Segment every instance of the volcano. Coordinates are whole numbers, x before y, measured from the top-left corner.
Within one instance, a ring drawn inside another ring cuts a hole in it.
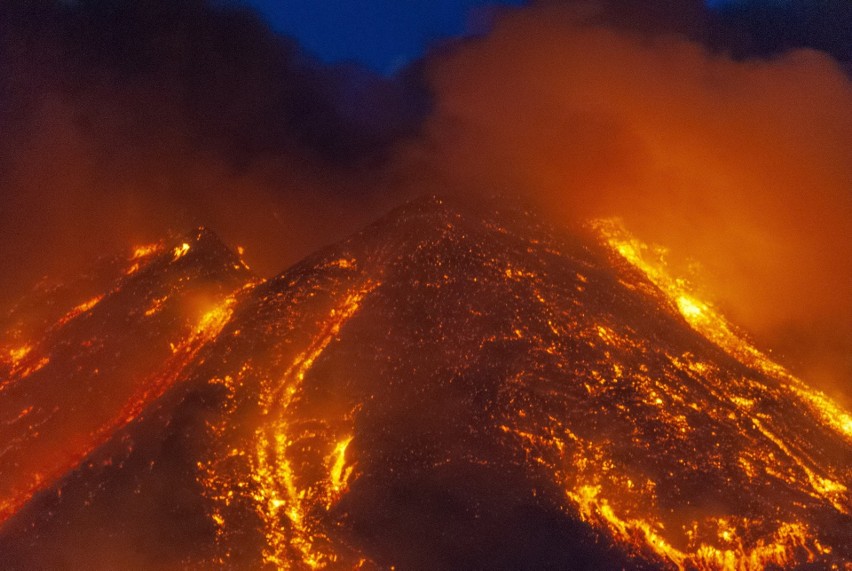
[[[0,399],[0,558],[4,569],[761,569],[852,569],[852,417],[759,352],[736,329],[642,258],[642,247],[609,223],[571,233],[553,228],[523,209],[461,205],[429,197],[403,206],[347,240],[322,250],[270,280],[260,280],[210,232],[202,229],[140,249],[128,258],[117,258],[77,284],[38,292],[6,318]]]

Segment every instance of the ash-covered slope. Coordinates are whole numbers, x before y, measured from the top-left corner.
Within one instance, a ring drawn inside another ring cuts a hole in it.
[[[852,431],[823,413],[820,397],[773,369],[763,366],[692,328],[671,296],[616,252],[589,235],[559,236],[526,213],[464,212],[435,199],[411,203],[341,244],[328,248],[274,279],[240,292],[215,338],[182,369],[179,382],[60,483],[31,502],[0,531],[0,554],[10,569],[73,568],[399,568],[403,569],[830,568],[852,561],[852,525],[849,496]]]
[[[200,229],[172,241],[140,248],[129,257],[104,259],[93,272],[70,283],[37,290],[11,310],[4,320],[3,361],[0,379],[0,524],[16,512],[37,490],[51,485],[169,388],[202,345],[223,325],[221,317],[206,311],[219,307],[226,297],[250,279],[250,273],[238,259],[208,231]]]

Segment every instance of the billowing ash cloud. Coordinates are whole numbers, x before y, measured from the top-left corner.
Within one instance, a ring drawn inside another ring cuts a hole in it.
[[[408,161],[431,168],[464,189],[518,189],[559,221],[618,215],[644,239],[670,247],[673,262],[695,259],[702,265],[699,280],[729,315],[785,354],[788,361],[809,377],[848,379],[852,349],[852,259],[844,253],[852,219],[852,84],[837,60],[817,50],[799,49],[764,59],[735,57],[690,37],[697,18],[719,18],[701,8],[663,11],[659,19],[652,8],[630,12],[626,3],[560,3],[517,12],[503,20],[486,40],[471,43],[432,61],[428,71],[437,96],[437,112],[429,119],[427,144],[409,148]]]

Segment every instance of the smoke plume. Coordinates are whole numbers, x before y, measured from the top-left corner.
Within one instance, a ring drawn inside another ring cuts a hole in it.
[[[520,191],[559,222],[617,215],[644,240],[667,246],[674,266],[701,265],[694,280],[735,322],[740,323],[800,372],[821,379],[830,391],[842,396],[848,389],[852,349],[852,259],[844,253],[852,227],[852,84],[837,59],[816,50],[798,49],[768,58],[735,57],[688,35],[697,18],[685,12],[675,19],[633,18],[641,25],[629,27],[624,13],[606,5],[563,3],[518,11],[503,20],[487,39],[467,44],[430,62],[428,75],[436,94],[437,110],[429,120],[425,144],[409,147],[405,158],[420,169],[429,168],[464,189]]]

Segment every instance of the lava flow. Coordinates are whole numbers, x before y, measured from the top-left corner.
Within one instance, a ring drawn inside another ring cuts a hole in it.
[[[111,271],[100,277],[100,283],[108,283],[108,290],[72,307],[46,328],[23,311],[34,302],[25,299],[7,318],[6,340],[28,336],[21,348],[8,350],[4,376],[0,382],[0,437],[5,445],[0,453],[0,523],[13,514],[38,490],[52,484],[110,438],[116,430],[132,420],[151,402],[163,394],[180,376],[185,366],[194,359],[199,349],[222,329],[232,300],[225,296],[243,280],[247,270],[234,260],[225,265],[205,263],[203,257],[221,246],[203,229],[182,242],[185,254],[193,243],[199,255],[185,264],[172,264],[155,245],[137,249],[128,262],[108,260]],[[188,301],[205,295],[215,307],[198,317],[185,310]],[[73,298],[76,290],[86,290],[87,282],[65,286],[66,297]]]
[[[341,243],[324,249],[270,280],[259,281],[207,232],[138,251],[109,288],[83,296],[38,336],[34,328],[12,327],[4,338],[4,382],[0,393],[5,449],[0,494],[8,520],[0,528],[0,558],[8,569],[134,568],[155,569],[721,569],[849,569],[852,564],[852,416],[773,362],[715,310],[669,274],[654,252],[610,220],[571,234],[551,228],[526,211],[451,206],[438,198],[408,204]]]

